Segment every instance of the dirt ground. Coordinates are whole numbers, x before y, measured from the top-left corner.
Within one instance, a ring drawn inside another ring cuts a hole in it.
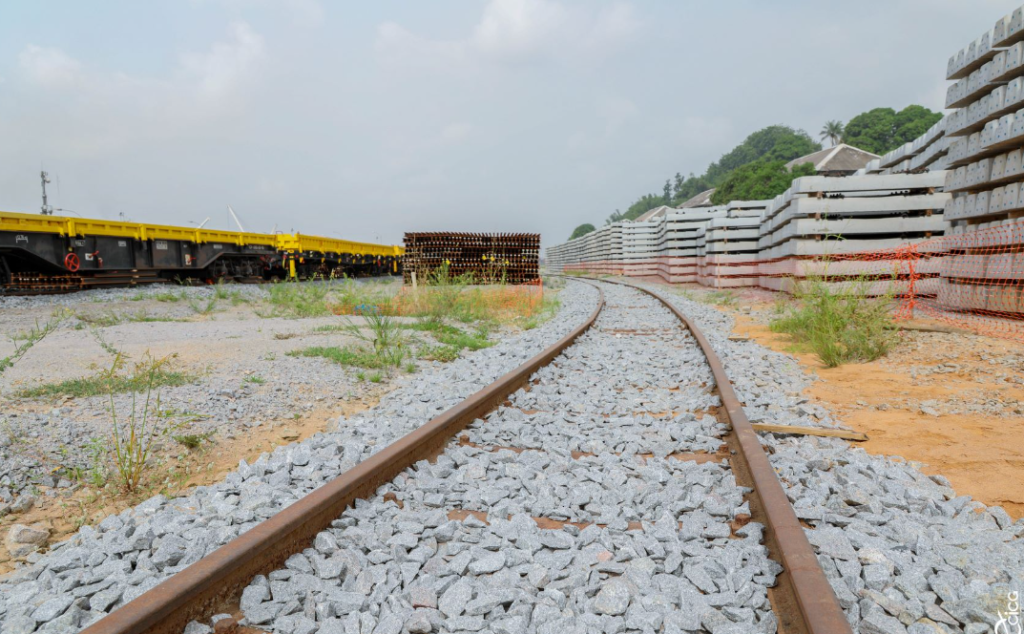
[[[788,336],[770,332],[763,312],[771,308],[763,302],[745,310],[722,308],[736,317],[735,334],[750,338],[774,350],[791,354],[807,372],[818,377],[804,393],[830,410],[847,427],[868,434],[869,441],[857,444],[872,454],[901,456],[924,464],[924,473],[948,477],[959,494],[967,494],[987,505],[1002,505],[1014,519],[1024,517],[1024,447],[1019,440],[1024,438],[1024,344],[977,335],[934,332],[904,331],[897,348],[884,358],[868,363],[849,364],[827,369],[813,354],[795,353]],[[928,327],[926,322],[909,322],[913,325]]]

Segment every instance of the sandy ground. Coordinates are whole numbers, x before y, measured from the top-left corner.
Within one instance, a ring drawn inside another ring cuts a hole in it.
[[[897,348],[884,358],[868,363],[847,364],[836,368],[825,368],[814,354],[795,353],[788,336],[770,332],[766,323],[767,304],[755,304],[751,315],[741,310],[722,308],[736,317],[735,334],[749,337],[774,350],[791,354],[807,372],[818,378],[804,393],[830,410],[846,427],[868,434],[869,441],[857,444],[872,454],[901,456],[924,464],[924,473],[948,477],[959,494],[967,494],[987,505],[1002,505],[1013,518],[1024,518],[1024,447],[1019,440],[1024,438],[1024,344],[977,335],[905,331]]]

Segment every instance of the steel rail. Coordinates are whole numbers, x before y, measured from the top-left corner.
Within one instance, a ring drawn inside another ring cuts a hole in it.
[[[598,305],[586,320],[558,341],[494,382],[324,485],[83,630],[80,634],[180,634],[190,620],[211,616],[215,608],[230,604],[255,575],[268,573],[282,566],[289,556],[309,546],[317,534],[328,527],[357,499],[370,497],[380,487],[420,460],[433,457],[459,432],[494,409],[526,383],[534,372],[551,362],[594,324],[604,305],[604,292],[594,284],[599,293]]]
[[[741,460],[761,504],[761,511],[768,529],[766,535],[770,552],[779,559],[784,568],[778,582],[793,598],[797,614],[775,613],[780,622],[780,631],[793,631],[811,634],[852,634],[852,630],[807,538],[791,504],[754,431],[733,388],[721,360],[704,335],[692,320],[658,293],[630,282],[604,279],[598,281],[614,283],[641,291],[658,300],[686,325],[702,350],[714,377],[723,408],[735,435]]]

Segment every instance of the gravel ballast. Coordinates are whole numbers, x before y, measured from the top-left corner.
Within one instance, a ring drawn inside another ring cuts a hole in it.
[[[476,422],[433,463],[421,461],[348,511],[317,537],[313,547],[293,556],[282,569],[255,580],[245,591],[244,623],[282,634],[322,632],[500,632],[504,633],[627,632],[776,632],[776,623],[766,595],[780,570],[761,543],[764,527],[750,522],[734,531],[731,522],[750,519],[744,488],[737,486],[726,461],[701,463],[669,455],[718,450],[725,429],[704,411],[716,405],[710,372],[695,342],[666,309],[637,291],[604,285],[607,306],[595,325],[510,400],[514,407],[505,407]],[[576,447],[600,451],[579,454]]]
[[[548,322],[448,364],[432,363],[406,378],[374,408],[352,418],[339,420],[336,432],[320,433],[302,442],[280,447],[251,464],[243,463],[221,483],[196,489],[189,496],[169,500],[159,495],[93,526],[83,527],[74,537],[53,547],[49,553],[29,555],[31,564],[12,572],[0,585],[0,632],[75,632],[114,610],[331,479],[520,364],[573,329],[594,310],[598,292],[585,284],[571,283],[559,293],[561,306],[556,316]]]
[[[1002,507],[990,507],[957,494],[943,476],[928,476],[902,458],[870,455],[840,439],[765,435],[760,437],[799,517],[810,525],[807,535],[855,633],[928,634],[939,632],[991,633],[1001,617],[1014,611],[1010,593],[1024,592],[1024,519],[1013,522]],[[704,304],[685,298],[664,287],[650,286],[695,321],[720,356],[751,422],[827,427],[838,426],[825,409],[808,403],[801,393],[811,380],[791,357],[771,351],[752,341],[729,341],[733,318]]]

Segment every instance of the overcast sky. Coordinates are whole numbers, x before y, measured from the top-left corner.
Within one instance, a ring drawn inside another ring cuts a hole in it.
[[[826,120],[848,118],[872,107],[943,106],[947,58],[1020,4],[1021,0],[730,0],[726,1],[464,0],[330,2],[315,0],[164,0],[108,2],[4,0],[0,5],[0,210],[38,212],[41,166],[51,174],[51,204],[88,216],[183,224],[211,216],[210,227],[230,228],[225,206],[231,204],[250,231],[293,230],[358,239],[399,242],[405,230],[540,231],[547,246],[562,241],[582,221],[598,223],[645,192],[660,192],[663,181],[676,172],[697,172],[759,128],[778,123],[805,129],[815,137]]]

